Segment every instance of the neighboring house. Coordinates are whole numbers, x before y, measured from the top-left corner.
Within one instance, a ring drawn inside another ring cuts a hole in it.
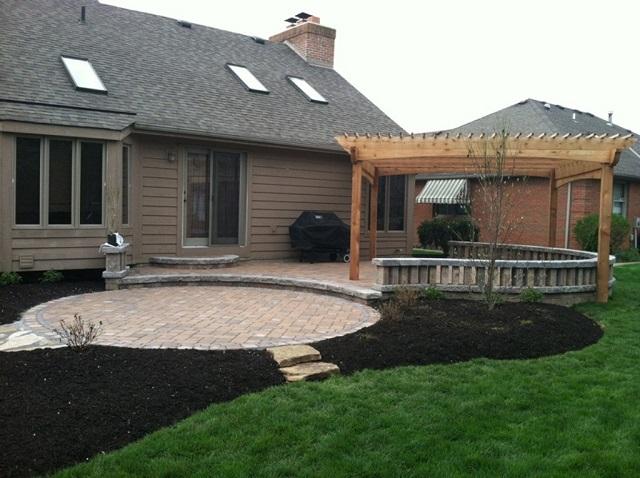
[[[504,129],[510,132],[577,134],[630,134],[626,129],[588,113],[531,99],[521,102],[449,131],[449,133],[490,133]],[[466,205],[474,217],[481,218],[484,210],[482,195],[473,176],[439,176],[417,175],[416,180],[416,203],[414,213],[414,220],[416,227],[424,220],[439,215],[464,214]],[[536,245],[548,245],[550,204],[549,203],[549,178],[530,177],[513,186],[513,202],[508,220],[516,226],[509,241]],[[557,199],[556,246],[575,248],[579,247],[573,232],[576,222],[585,216],[599,211],[599,180],[586,179],[573,182],[558,189]],[[626,216],[633,227],[630,243],[638,247],[638,230],[635,226],[640,215],[640,149],[636,145],[622,152],[615,170],[613,206],[613,212]]]
[[[2,0],[0,23],[0,270],[26,270],[102,268],[105,260],[97,251],[110,229],[120,231],[132,245],[130,263],[143,263],[153,256],[207,256],[235,253],[243,258],[268,259],[293,257],[287,228],[303,210],[333,211],[349,222],[352,164],[333,137],[346,131],[403,132],[400,127],[333,70],[335,30],[321,25],[316,17],[305,18],[267,40],[106,5],[90,0]],[[381,194],[379,243],[381,254],[404,253],[412,245],[414,178],[398,177]],[[363,251],[369,246],[363,235]]]

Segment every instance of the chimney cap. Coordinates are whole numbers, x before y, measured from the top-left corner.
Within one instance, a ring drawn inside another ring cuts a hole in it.
[[[309,14],[305,12],[301,12],[294,16],[302,20],[305,20],[312,16],[312,15]]]

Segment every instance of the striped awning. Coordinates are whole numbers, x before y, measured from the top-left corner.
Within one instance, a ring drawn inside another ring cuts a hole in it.
[[[437,180],[428,180],[424,187],[416,199],[416,203],[449,204],[469,204],[469,199],[468,194],[467,179],[441,179]]]

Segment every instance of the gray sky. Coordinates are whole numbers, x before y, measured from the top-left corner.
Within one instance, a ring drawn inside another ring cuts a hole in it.
[[[640,133],[640,72],[638,56],[640,17],[640,3],[636,0],[534,0],[442,0],[436,1],[398,0],[391,2],[356,0],[282,0],[272,1],[238,0],[224,2],[187,0],[101,0],[106,3],[180,19],[236,32],[266,37],[285,29],[285,18],[302,11],[319,16],[323,24],[337,29],[335,68],[347,79],[404,128],[413,132],[435,131],[455,127],[527,98],[533,98],[589,112],[604,118],[613,110],[615,123]]]

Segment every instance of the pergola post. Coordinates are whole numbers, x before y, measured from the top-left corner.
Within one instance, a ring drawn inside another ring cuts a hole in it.
[[[555,183],[555,172],[556,171],[552,170],[549,180],[549,213],[548,246],[551,247],[556,247],[557,222],[557,202],[558,196],[557,189]]]
[[[355,154],[351,154],[353,163],[352,170],[352,189],[351,212],[350,247],[350,261],[349,276],[350,280],[359,280],[360,246],[361,224],[361,208],[362,186],[362,164],[355,159]]]
[[[609,290],[608,286],[609,278],[609,257],[611,234],[611,224],[613,201],[612,195],[613,189],[613,165],[603,165],[601,170],[600,189],[599,221],[598,240],[597,290],[597,302],[604,303],[608,302]]]
[[[379,177],[376,173],[370,190],[371,192],[370,196],[369,213],[369,238],[370,242],[369,247],[370,254],[369,252],[370,259],[375,258],[377,253],[376,246],[377,248],[377,215],[379,183]]]

